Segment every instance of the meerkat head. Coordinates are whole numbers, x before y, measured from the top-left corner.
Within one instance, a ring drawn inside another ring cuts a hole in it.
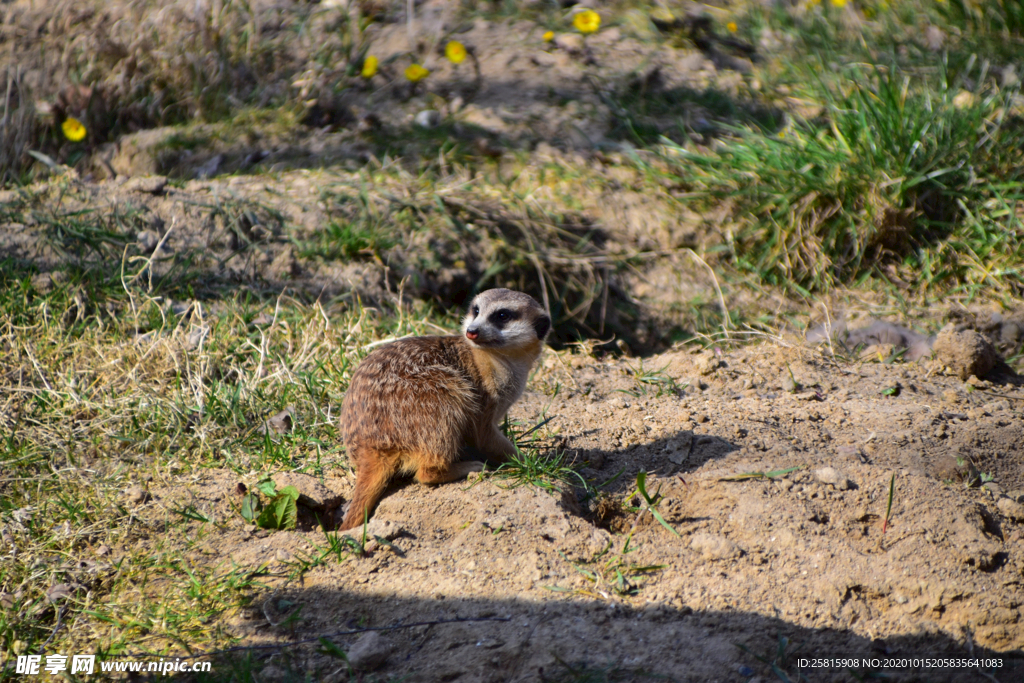
[[[491,289],[478,294],[471,302],[467,316],[463,319],[463,333],[473,346],[491,349],[505,349],[528,348],[543,342],[551,327],[551,320],[545,310],[535,299],[524,293],[506,289]]]

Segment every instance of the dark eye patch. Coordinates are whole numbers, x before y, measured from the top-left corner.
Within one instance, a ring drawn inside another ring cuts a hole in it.
[[[520,317],[520,313],[507,309],[500,309],[487,316],[490,323],[501,329],[509,322],[516,320]]]

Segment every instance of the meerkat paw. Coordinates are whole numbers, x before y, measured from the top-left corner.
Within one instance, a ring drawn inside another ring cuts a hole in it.
[[[440,484],[465,479],[469,474],[482,471],[484,467],[484,463],[477,461],[464,461],[460,462],[456,462],[444,469],[433,467],[421,467],[416,474],[416,479],[420,482],[426,484]]]

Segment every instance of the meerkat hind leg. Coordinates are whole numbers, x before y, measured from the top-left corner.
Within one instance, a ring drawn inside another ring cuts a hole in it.
[[[470,473],[483,471],[484,463],[477,461],[462,461],[453,463],[445,468],[424,465],[420,467],[416,474],[417,481],[424,484],[442,484],[466,478]]]
[[[371,515],[395,472],[386,459],[378,457],[368,457],[364,455],[358,460],[357,483],[347,510],[339,530],[346,530],[361,526]]]

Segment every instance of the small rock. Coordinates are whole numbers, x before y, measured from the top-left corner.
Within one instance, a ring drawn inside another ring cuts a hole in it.
[[[391,653],[392,647],[379,632],[373,631],[362,635],[349,649],[347,653],[348,663],[354,669],[362,671],[372,671],[383,665]]]
[[[2,608],[5,610],[11,610],[14,605],[14,595],[5,591],[0,591],[0,608]]]
[[[691,540],[691,549],[701,553],[705,559],[714,560],[721,560],[734,558],[742,554],[741,549],[734,543],[723,536],[704,532],[694,534]]]
[[[493,638],[484,638],[476,643],[476,647],[487,649],[495,649],[501,647],[505,644],[505,641],[499,639]]]
[[[943,401],[950,404],[956,404],[960,401],[960,397],[958,392],[954,389],[948,388],[943,391],[942,394]]]
[[[838,490],[846,490],[852,487],[849,479],[839,471],[831,467],[823,467],[813,471],[813,474],[818,481],[823,484],[827,484],[832,486]]]
[[[260,429],[261,433],[265,433],[269,432],[277,434],[284,434],[292,431],[293,425],[292,408],[289,406],[267,420],[265,425]]]
[[[981,334],[973,330],[957,331],[952,325],[948,325],[938,333],[933,348],[934,357],[962,380],[966,380],[971,376],[984,377],[995,365],[999,357],[989,341]]]
[[[282,562],[286,562],[291,560],[293,556],[290,552],[282,548],[278,549],[275,556],[278,561]]]
[[[368,538],[378,536],[387,540],[393,540],[404,534],[404,528],[391,521],[386,521],[375,517],[370,519],[366,526],[366,533]],[[361,526],[340,533],[354,539],[361,540],[363,532],[363,527]]]
[[[145,230],[137,234],[136,238],[140,249],[144,253],[152,253],[156,248],[160,241],[161,237],[155,230]]]
[[[1014,87],[1020,82],[1020,78],[1016,71],[1015,64],[1009,64],[1003,68],[1000,75],[1002,87],[1008,89]]]
[[[455,114],[464,106],[465,102],[461,96],[455,96],[448,104],[448,109],[451,114]]]
[[[102,543],[95,551],[98,556],[107,556],[112,552],[110,547]]]
[[[72,587],[67,584],[61,583],[51,586],[46,592],[46,597],[49,602],[54,603],[71,596],[73,592]]]
[[[162,193],[168,182],[166,177],[162,176],[149,176],[147,177],[138,177],[132,178],[125,183],[124,189],[128,191],[134,191],[152,194],[158,194]]]
[[[288,674],[282,669],[272,664],[269,664],[261,669],[259,673],[259,680],[268,682],[269,683],[277,683],[286,680]]]
[[[136,505],[145,502],[148,498],[148,493],[142,486],[135,485],[128,488],[125,492],[125,499],[131,504]]]
[[[1011,405],[1009,401],[1005,399],[999,399],[985,404],[982,408],[988,415],[994,415],[999,412],[1007,412],[1011,411]]]
[[[179,317],[184,316],[189,313],[194,309],[195,303],[192,301],[185,301],[181,302],[172,302],[170,309],[172,314]]]
[[[32,287],[38,292],[44,294],[48,293],[55,287],[67,282],[68,278],[67,274],[61,271],[41,273],[32,277],[31,282]]]
[[[210,332],[210,326],[200,326],[190,331],[185,341],[185,345],[187,349],[198,349]]]
[[[577,53],[582,52],[584,45],[584,40],[582,36],[578,34],[565,33],[556,35],[553,41],[556,47],[571,53]]]
[[[696,368],[701,375],[709,375],[721,366],[721,361],[715,356],[713,352],[708,351],[700,354],[696,361]]]
[[[1006,344],[1015,344],[1020,341],[1022,334],[1022,327],[1019,323],[1010,321],[1003,324],[1000,331],[1000,340]]]
[[[790,372],[783,375],[781,382],[782,391],[789,393],[795,393],[800,388],[800,384],[794,378]]]
[[[1024,522],[1024,505],[1008,497],[1004,497],[999,499],[996,505],[1000,512],[1008,518],[1016,522]]]
[[[291,472],[273,474],[272,479],[278,491],[287,486],[292,486],[300,492],[298,503],[303,506],[315,511],[331,510],[340,506],[343,500],[342,496],[329,489],[312,476],[304,474]]]
[[[1003,494],[1002,487],[995,483],[990,481],[983,484],[982,489],[987,492],[995,498],[1000,498]]]
[[[441,116],[439,112],[435,110],[423,110],[416,114],[414,120],[415,124],[423,128],[428,129],[436,128],[441,122]]]

